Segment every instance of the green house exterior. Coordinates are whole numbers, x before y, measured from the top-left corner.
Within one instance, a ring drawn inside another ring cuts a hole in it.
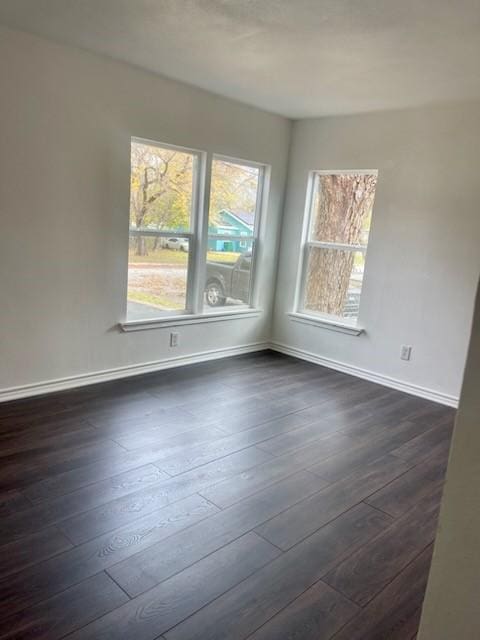
[[[254,227],[254,214],[246,212],[236,213],[226,210],[222,210],[217,215],[217,225],[209,225],[208,234],[219,234],[223,236],[245,236],[245,241],[237,239],[228,240],[227,238],[209,238],[208,243],[208,248],[210,251],[243,253],[251,249],[251,244],[247,239],[253,237]]]

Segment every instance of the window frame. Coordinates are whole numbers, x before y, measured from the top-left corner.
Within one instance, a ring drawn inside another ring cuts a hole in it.
[[[262,312],[256,305],[258,298],[256,283],[257,270],[256,265],[261,243],[260,237],[266,210],[270,171],[271,167],[267,164],[213,153],[179,145],[174,145],[132,135],[130,139],[130,153],[132,143],[144,144],[162,149],[169,149],[190,154],[194,157],[193,170],[191,220],[189,232],[177,232],[173,230],[158,231],[151,229],[142,231],[130,227],[130,204],[128,211],[128,237],[141,235],[165,238],[174,237],[188,240],[189,246],[187,269],[185,310],[159,310],[158,318],[149,318],[129,321],[127,314],[128,291],[125,296],[124,318],[119,327],[126,332],[146,329],[177,326],[181,324],[194,324],[203,322],[245,318],[259,316]],[[241,236],[218,234],[210,235],[208,230],[211,176],[214,158],[235,164],[258,168],[259,172],[253,235],[247,239],[252,242],[252,264],[250,276],[250,289],[248,301],[242,305],[236,305],[230,309],[223,308],[218,311],[205,311],[204,298],[208,241],[212,237],[237,241]],[[131,177],[131,163],[128,170]]]
[[[293,320],[355,335],[359,335],[365,331],[359,324],[362,295],[360,293],[359,310],[357,318],[350,318],[317,312],[305,308],[305,289],[308,270],[308,262],[311,249],[315,248],[364,253],[365,267],[369,238],[366,245],[357,245],[334,242],[319,241],[310,239],[312,231],[314,217],[313,212],[314,199],[318,186],[319,178],[323,175],[374,175],[378,177],[378,169],[337,169],[335,170],[311,170],[308,175],[307,189],[304,212],[300,252],[294,298],[294,310],[288,314]]]

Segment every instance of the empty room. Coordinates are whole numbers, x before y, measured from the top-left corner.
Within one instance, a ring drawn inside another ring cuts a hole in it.
[[[27,0],[0,0],[0,640],[478,640],[480,636],[480,317],[480,209],[478,203],[480,132],[480,0]]]

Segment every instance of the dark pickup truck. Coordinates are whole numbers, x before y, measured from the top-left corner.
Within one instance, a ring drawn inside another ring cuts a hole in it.
[[[227,298],[248,302],[252,254],[249,252],[239,256],[235,264],[207,262],[207,280],[205,290],[205,296],[208,305],[214,307],[221,306],[225,304]]]

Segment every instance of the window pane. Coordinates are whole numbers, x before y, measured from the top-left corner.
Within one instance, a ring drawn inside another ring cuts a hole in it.
[[[189,244],[188,239],[176,236],[169,238],[130,235],[129,252],[127,321],[157,318],[167,312],[186,310],[187,273]],[[138,248],[139,244],[143,250],[138,254]]]
[[[209,215],[209,234],[234,235],[240,236],[253,237],[254,233],[257,198],[260,171],[258,167],[252,167],[214,158],[212,165],[212,170]]]
[[[367,245],[377,179],[377,175],[363,174],[317,174],[314,184],[310,239],[316,241],[346,244]]]
[[[313,312],[347,318],[357,318],[358,314],[365,262],[364,252],[348,251],[333,249],[324,249],[316,247],[310,247],[309,252],[304,297],[304,309]]]
[[[206,270],[205,305],[205,311],[218,310],[218,307],[229,307],[248,304],[250,299],[251,274],[253,250],[254,244],[252,239],[233,242],[229,240],[209,237]]]
[[[195,157],[193,154],[136,141],[132,141],[131,146],[130,228],[169,231],[188,231],[191,227],[193,192],[193,184]],[[138,246],[137,251],[141,256],[142,247]]]

